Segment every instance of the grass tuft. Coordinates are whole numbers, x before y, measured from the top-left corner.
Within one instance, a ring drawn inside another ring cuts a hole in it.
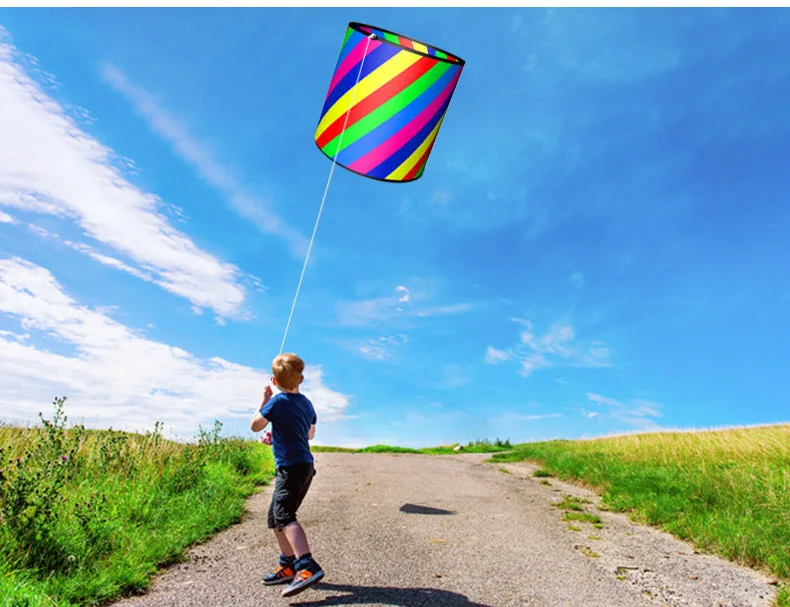
[[[584,509],[583,504],[590,503],[589,500],[568,495],[566,495],[561,502],[555,503],[555,507],[566,510],[583,511]]]
[[[565,513],[563,517],[563,521],[578,521],[591,523],[597,526],[599,525],[602,527],[601,519],[596,515],[591,513],[585,512],[580,512],[570,511]]]

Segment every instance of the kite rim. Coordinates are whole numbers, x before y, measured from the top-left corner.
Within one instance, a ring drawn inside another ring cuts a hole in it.
[[[381,27],[359,22],[351,21],[347,26],[365,37],[370,35],[359,28],[364,27],[396,36],[441,52],[458,60],[454,61],[437,56],[428,54],[421,51],[403,46],[380,37],[376,38],[382,42],[394,46],[402,50],[406,51],[441,62],[447,63],[451,65],[455,65],[463,68],[466,64],[465,60],[456,54],[448,51],[437,46]]]
[[[328,154],[319,146],[317,141],[313,138],[315,144],[319,151],[327,158],[335,163],[336,165],[341,167],[354,174],[376,181],[390,183],[410,183],[420,179],[424,173],[424,172],[418,176],[410,179],[388,179],[369,175],[353,169],[344,164],[337,161],[336,158]]]

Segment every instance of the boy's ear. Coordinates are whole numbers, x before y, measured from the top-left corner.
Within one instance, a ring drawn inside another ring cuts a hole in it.
[[[300,376],[300,380],[299,382],[300,384],[303,383],[304,379],[304,376],[302,375]]]
[[[275,386],[277,385],[277,381],[275,377],[273,376],[272,375],[271,380],[272,384]]]

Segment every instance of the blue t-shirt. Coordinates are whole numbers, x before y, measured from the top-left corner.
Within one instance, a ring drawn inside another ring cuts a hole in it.
[[[276,466],[287,466],[304,463],[310,463],[314,461],[309,445],[308,437],[311,425],[317,423],[317,415],[311,402],[302,393],[288,393],[282,392],[275,395],[260,410],[260,414],[272,424],[272,443]]]

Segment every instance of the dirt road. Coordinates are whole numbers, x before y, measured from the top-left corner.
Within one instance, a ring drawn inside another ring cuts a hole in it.
[[[551,479],[549,485],[540,484],[530,465],[491,465],[476,455],[439,456],[316,453],[318,475],[299,516],[308,533],[313,554],[326,571],[325,581],[289,600],[280,597],[281,587],[265,587],[261,580],[277,561],[275,542],[265,525],[271,487],[250,499],[246,520],[191,551],[189,561],[168,569],[156,581],[148,594],[118,602],[118,607],[265,607],[290,604],[303,606],[482,607],[768,607],[776,591],[766,577],[718,559],[695,553],[691,547],[655,530],[631,524],[625,516],[599,511],[595,494]],[[568,531],[569,524],[561,520],[564,512],[552,505],[568,495],[589,498],[586,509],[599,515],[605,527],[597,529],[588,523],[574,523],[582,531]]]

